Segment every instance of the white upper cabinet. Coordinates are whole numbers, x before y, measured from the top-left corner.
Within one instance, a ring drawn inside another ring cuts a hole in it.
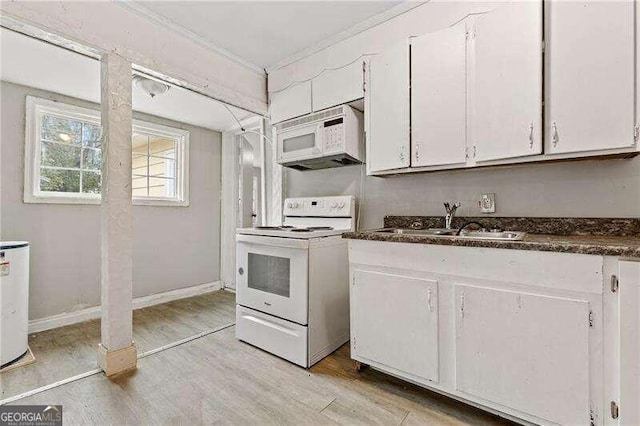
[[[409,135],[410,118],[409,57],[409,42],[405,40],[370,58],[366,74],[365,95],[365,122],[367,149],[367,172],[371,174],[382,171],[405,168],[409,167],[410,158]]]
[[[341,68],[327,70],[311,80],[301,83],[295,83],[283,90],[270,93],[270,108],[272,124],[317,111],[363,98],[364,70],[364,59],[359,59]]]
[[[311,91],[311,81],[294,84],[286,89],[270,93],[270,108],[271,122],[275,124],[282,121],[312,112]]]
[[[452,27],[411,39],[411,137],[412,151],[411,166],[415,167],[466,163],[466,31],[464,21]]]
[[[634,30],[634,1],[629,0],[620,2],[601,1],[550,1],[547,17],[547,56],[546,79],[547,93],[545,117],[546,123],[546,151],[552,154],[632,147],[634,143],[634,104],[636,93],[634,82],[634,53],[635,49]]]
[[[477,17],[469,42],[472,60],[471,87],[473,86],[471,116],[471,133],[476,161],[487,161],[533,155],[542,153],[542,44],[543,38],[542,1],[515,2],[500,4],[492,11]],[[572,31],[572,25],[567,25],[567,32]]]
[[[317,111],[334,106],[347,103],[360,98],[364,96],[363,88],[364,76],[363,63],[364,59],[361,58],[342,68],[332,70],[328,70],[312,80],[312,87],[313,111]]]

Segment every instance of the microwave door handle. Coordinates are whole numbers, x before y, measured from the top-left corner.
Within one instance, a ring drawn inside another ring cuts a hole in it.
[[[323,152],[324,148],[324,122],[322,122],[317,125],[316,132],[316,141],[317,141],[314,148],[314,152],[317,154],[321,154]]]

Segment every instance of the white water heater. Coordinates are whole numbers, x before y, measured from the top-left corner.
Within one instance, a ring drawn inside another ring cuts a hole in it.
[[[0,242],[0,365],[4,367],[14,362],[28,351],[28,313],[29,291],[29,244],[25,242]]]

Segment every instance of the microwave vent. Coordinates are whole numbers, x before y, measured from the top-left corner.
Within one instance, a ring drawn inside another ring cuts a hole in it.
[[[322,169],[340,167],[361,164],[361,162],[352,157],[347,154],[339,154],[331,156],[302,160],[286,163],[281,163],[282,166],[294,169],[300,171],[318,170]]]
[[[338,107],[334,108],[301,117],[278,124],[275,126],[278,131],[284,130],[289,128],[294,127],[311,122],[319,121],[332,116],[341,115],[344,113],[344,109],[343,105]]]

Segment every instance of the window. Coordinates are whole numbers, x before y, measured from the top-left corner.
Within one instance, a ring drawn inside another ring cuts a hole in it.
[[[143,132],[137,129],[133,132],[132,168],[133,178],[132,189],[134,197],[162,197],[171,198],[175,196],[176,165],[176,157],[177,143],[174,138],[161,136],[150,132]]]
[[[40,163],[39,178],[40,190],[44,192],[65,193],[100,194],[100,187],[101,150],[100,141],[100,125],[90,121],[83,121],[49,113],[42,113],[40,120],[40,147],[39,151]]]
[[[27,96],[27,132],[25,156],[25,188],[24,201],[35,203],[79,203],[96,204],[100,202],[101,168],[101,137],[100,116],[98,111]],[[134,120],[132,132],[132,191],[133,203],[137,205],[188,205],[188,153],[189,131]]]

